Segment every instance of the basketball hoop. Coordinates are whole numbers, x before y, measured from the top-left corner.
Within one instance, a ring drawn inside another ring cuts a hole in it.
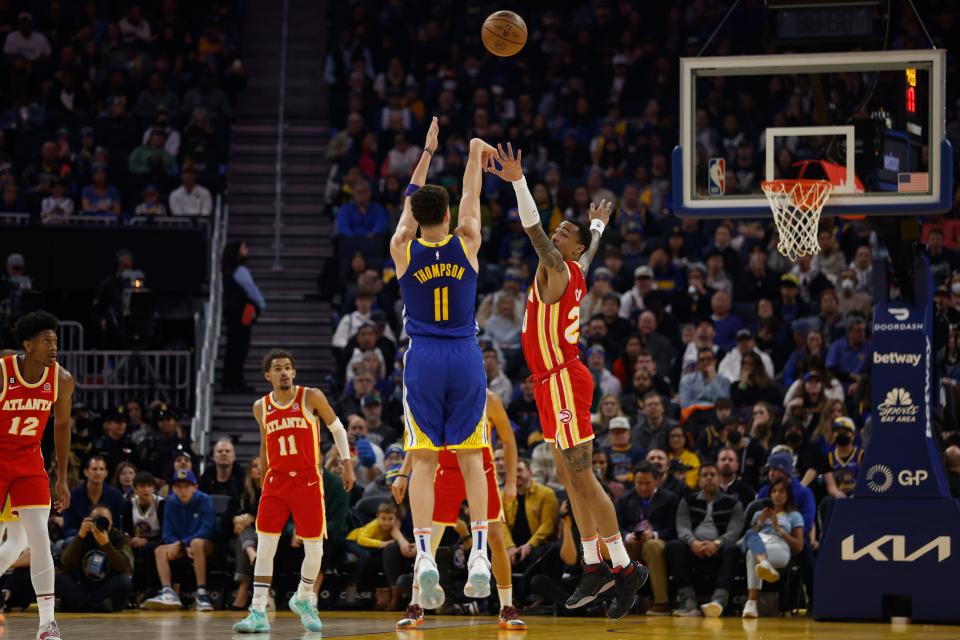
[[[821,251],[818,240],[818,226],[821,212],[831,193],[834,186],[827,180],[772,180],[762,182],[761,186],[771,207],[779,235],[778,249],[781,254],[793,261],[802,256],[813,256]]]

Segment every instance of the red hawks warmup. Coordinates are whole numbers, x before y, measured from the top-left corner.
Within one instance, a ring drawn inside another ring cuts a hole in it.
[[[579,359],[580,300],[587,289],[584,276],[598,248],[601,235],[610,218],[612,205],[604,200],[589,207],[590,226],[567,219],[559,224],[551,238],[544,232],[537,205],[526,183],[521,166],[521,152],[508,143],[506,151],[498,144],[498,154],[490,158],[486,170],[511,183],[516,193],[521,222],[539,257],[540,261],[527,301],[521,332],[521,345],[534,382],[534,393],[545,441],[555,444],[551,449],[560,481],[566,487],[580,533],[585,567],[582,580],[565,604],[570,610],[592,603],[601,594],[613,589],[614,593],[607,608],[608,618],[619,619],[626,615],[638,601],[637,593],[649,576],[647,568],[630,559],[622,540],[614,506],[593,473],[592,461],[594,436],[590,419],[594,382],[589,370]],[[607,547],[612,567],[608,568],[600,556],[600,541]]]
[[[51,411],[55,414],[55,441],[57,466],[56,507],[59,513],[69,507],[70,494],[66,479],[71,435],[70,417],[74,384],[73,376],[57,363],[57,336],[58,320],[51,314],[40,311],[28,314],[19,320],[14,331],[17,343],[24,349],[22,353],[4,351],[0,360],[0,499],[3,503],[4,520],[14,514],[20,518],[7,524],[7,539],[0,547],[0,574],[6,572],[25,548],[31,549],[30,572],[40,616],[37,640],[60,640],[61,635],[54,617],[54,568],[47,525],[51,504],[51,496],[45,462],[41,450],[41,442]]]
[[[273,570],[273,562],[281,533],[288,519],[293,518],[296,536],[303,541],[304,557],[299,588],[289,600],[290,610],[297,614],[307,632],[319,632],[323,628],[317,610],[317,598],[313,588],[321,568],[325,530],[323,487],[320,447],[319,420],[323,420],[331,432],[344,465],[343,480],[347,492],[352,488],[355,479],[346,431],[322,392],[318,389],[295,385],[296,372],[294,358],[288,351],[274,349],[265,356],[263,363],[264,377],[271,383],[272,392],[254,402],[253,414],[261,430],[261,457],[264,481],[256,521],[258,542],[253,584],[254,592],[249,615],[234,625],[234,631],[240,633],[266,633],[270,631],[266,608]]]

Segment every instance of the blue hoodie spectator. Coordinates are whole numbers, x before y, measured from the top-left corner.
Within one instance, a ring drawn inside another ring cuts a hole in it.
[[[174,495],[167,501],[164,514],[163,529],[163,544],[169,544],[179,541],[185,546],[189,545],[192,540],[196,538],[211,540],[215,534],[215,512],[212,498],[198,489],[187,504],[182,502]]]

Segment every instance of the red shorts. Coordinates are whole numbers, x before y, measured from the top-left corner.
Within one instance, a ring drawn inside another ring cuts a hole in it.
[[[51,496],[48,477],[44,465],[42,457],[39,453],[17,453],[0,453],[3,462],[0,466],[0,498],[4,507],[8,504],[14,512],[19,508],[49,508],[51,504]]]
[[[435,501],[432,519],[434,523],[453,526],[458,519],[461,505],[466,498],[465,482],[459,467],[439,466],[436,473],[434,484]],[[491,464],[485,468],[488,494],[487,517],[488,521],[503,520],[502,503],[497,483],[495,469]]]
[[[265,480],[259,504],[256,525],[257,532],[269,535],[280,535],[292,514],[296,536],[305,540],[322,539],[325,535],[325,526],[323,481],[317,469],[305,469],[294,471],[275,471],[271,468]]]
[[[568,449],[594,438],[591,421],[590,408],[593,400],[594,386],[593,378],[586,366],[578,359],[547,374],[534,375],[534,394],[539,413],[544,440],[553,443],[561,450]]]

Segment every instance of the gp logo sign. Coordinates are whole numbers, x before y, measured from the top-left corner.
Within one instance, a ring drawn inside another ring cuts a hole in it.
[[[877,412],[880,419],[881,423],[910,423],[915,422],[919,412],[919,407],[913,400],[909,391],[901,387],[897,387],[887,392],[884,400],[877,408]]]
[[[867,486],[871,492],[882,494],[886,493],[894,484],[894,472],[890,467],[880,464],[872,465],[866,472]],[[895,475],[898,485],[905,487],[914,487],[919,486],[929,478],[929,471],[922,469],[913,470],[904,469]]]

